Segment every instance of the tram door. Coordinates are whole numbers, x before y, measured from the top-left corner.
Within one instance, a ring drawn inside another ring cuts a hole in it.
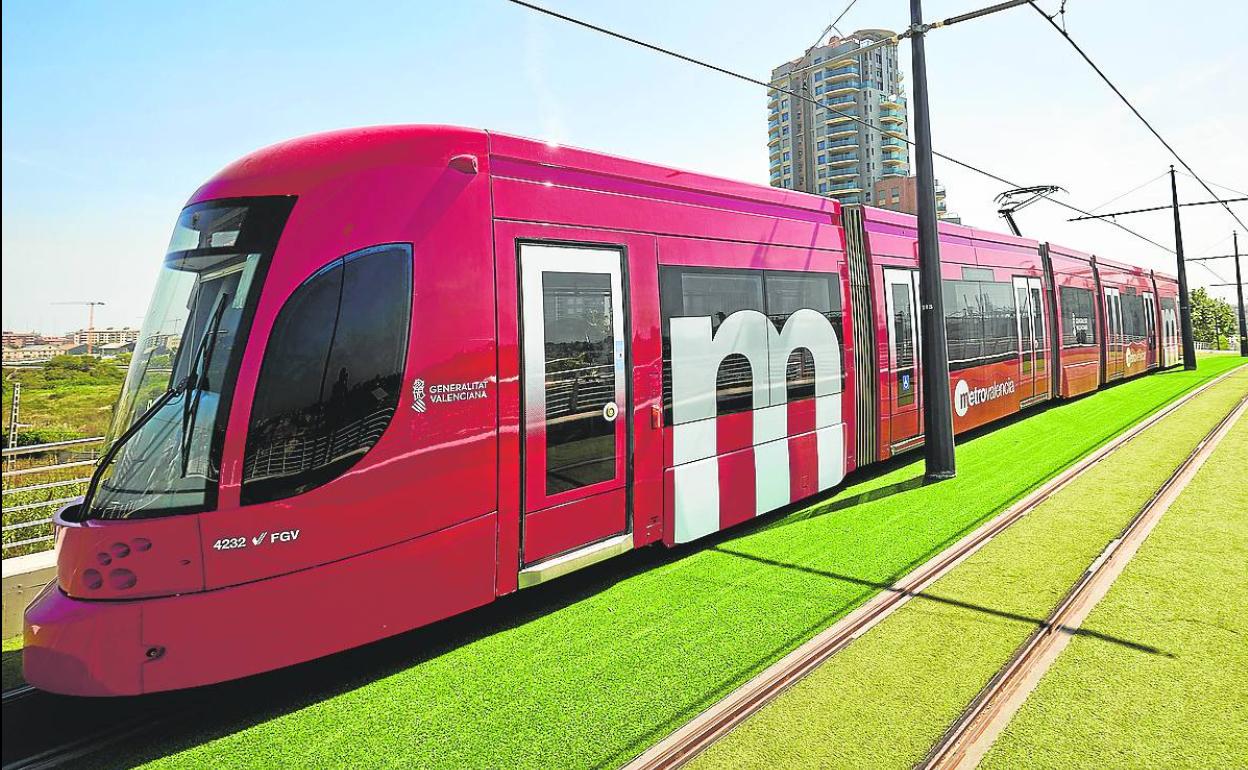
[[[1121,378],[1125,373],[1125,342],[1123,334],[1121,302],[1119,289],[1107,286],[1104,290],[1105,302],[1106,328],[1105,340],[1106,350],[1106,381]]]
[[[1047,326],[1040,278],[1032,277],[1015,277],[1013,281],[1015,296],[1017,327],[1020,343],[1019,398],[1022,403],[1047,397],[1050,389],[1047,360]]]
[[[1154,295],[1150,292],[1142,292],[1144,311],[1145,329],[1147,346],[1146,357],[1146,368],[1152,368],[1158,365],[1159,360],[1158,349],[1158,341],[1156,315],[1156,301]]]
[[[523,503],[522,548],[526,565],[626,531],[627,419],[626,347],[621,249],[539,244],[520,244],[521,365],[523,416]]]
[[[920,374],[918,311],[918,273],[913,269],[884,269],[885,304],[888,317],[888,354],[887,389],[891,409],[890,445],[895,449],[901,449],[906,444],[913,443],[922,435]]]

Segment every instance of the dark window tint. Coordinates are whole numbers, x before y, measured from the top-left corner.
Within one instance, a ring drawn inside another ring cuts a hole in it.
[[[838,274],[769,272],[765,272],[766,311],[775,328],[780,331],[793,313],[803,309],[815,310],[828,319],[839,338],[842,332],[843,315]],[[815,396],[813,354],[802,347],[791,354],[786,370],[788,401]],[[841,361],[841,383],[843,387],[845,373],[844,360]],[[802,363],[795,363],[800,352]]]
[[[1071,347],[1094,344],[1096,339],[1092,291],[1075,287],[1060,287],[1060,296],[1062,323],[1062,337],[1063,347]]]
[[[752,369],[748,358],[740,354],[731,354],[723,359],[718,369],[716,379],[716,393],[717,411],[718,415],[751,410],[756,406],[753,402]]]
[[[1015,356],[1019,351],[1017,316],[1017,308],[1011,284],[1002,282],[980,282],[979,287],[983,304],[984,332],[983,355],[988,362],[1003,360]],[[1039,309],[1033,306],[1033,310],[1039,326]],[[1042,341],[1043,329],[1038,327],[1037,331]]]
[[[1147,331],[1145,318],[1144,303],[1142,296],[1136,293],[1124,291],[1121,296],[1121,307],[1123,318],[1123,331],[1127,341],[1143,341],[1147,336]]]
[[[243,503],[253,503],[293,496],[328,482],[354,465],[378,440],[392,418],[398,402],[407,344],[412,284],[410,245],[387,245],[353,253],[326,266],[297,289],[279,312],[267,345],[253,405],[244,462]]]
[[[899,369],[914,366],[915,341],[913,331],[911,297],[911,286],[904,284],[891,284],[894,314],[892,319],[893,331],[893,339],[896,350],[896,365]]]
[[[752,310],[765,313],[763,273],[756,271],[695,268],[661,267],[660,287],[663,322],[663,378],[666,419],[671,422],[671,364],[670,319],[677,317],[710,317],[713,335],[727,317],[740,310]],[[729,365],[729,358],[721,362],[717,376],[717,410],[721,414],[752,409],[751,369],[745,356],[729,356],[742,361]],[[742,381],[747,389],[742,396]]]
[[[983,320],[978,281],[944,280],[942,285],[949,365],[954,370],[976,365],[983,354]]]
[[[809,349],[803,347],[795,349],[790,356],[786,366],[786,384],[787,398],[789,402],[804,398],[812,398],[815,394],[815,371],[813,355]]]
[[[615,400],[614,335],[613,329],[611,275],[603,273],[544,272],[543,277],[543,307],[545,355],[546,441],[547,494],[554,494],[615,478],[616,450],[614,423],[604,418],[604,407]]]
[[[950,370],[957,370],[984,365],[1012,358],[1019,353],[1017,302],[1012,284],[1003,282],[974,280],[943,280],[942,287]],[[1019,296],[1025,304],[1027,294],[1021,289]]]
[[[680,316],[710,316],[713,332],[717,331],[721,323],[732,313],[746,309],[764,312],[763,278],[760,273],[741,271],[691,271],[678,274],[678,284],[679,296],[673,307],[679,307],[678,311],[671,312],[669,317]]]

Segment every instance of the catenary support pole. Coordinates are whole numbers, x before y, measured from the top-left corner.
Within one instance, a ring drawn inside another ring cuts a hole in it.
[[[928,480],[952,479],[956,473],[945,324],[943,307],[932,150],[924,42],[925,27],[922,20],[921,0],[911,0],[911,32],[917,174],[921,353],[924,430],[925,436],[925,475]]]
[[[1235,266],[1236,286],[1237,290],[1240,346],[1241,357],[1248,357],[1248,322],[1246,318],[1244,295],[1244,285],[1241,270],[1238,246],[1238,232],[1233,230],[1233,250]]]
[[[1186,273],[1177,188],[1174,165],[1170,165],[1170,169],[1176,249],[1179,290],[1179,303],[1181,334],[1185,370],[1196,370],[1196,357],[1191,314],[1191,306]]]

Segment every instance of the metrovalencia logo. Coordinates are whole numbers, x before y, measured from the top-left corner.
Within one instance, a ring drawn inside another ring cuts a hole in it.
[[[1012,378],[1002,382],[993,384],[986,387],[971,388],[964,380],[959,380],[955,387],[954,400],[955,411],[959,417],[965,416],[971,407],[990,401],[1015,392],[1016,386]]]

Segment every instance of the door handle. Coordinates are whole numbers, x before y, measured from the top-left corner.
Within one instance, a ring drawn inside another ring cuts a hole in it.
[[[653,405],[651,411],[651,427],[654,429],[663,429],[663,409],[661,405]]]

